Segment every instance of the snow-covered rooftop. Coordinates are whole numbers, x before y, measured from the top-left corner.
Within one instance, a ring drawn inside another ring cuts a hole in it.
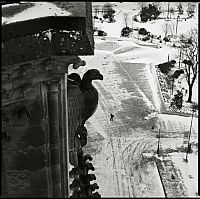
[[[22,21],[38,18],[52,16],[58,16],[79,17],[85,17],[86,15],[86,7],[85,2],[27,2],[25,3],[21,3],[7,4],[2,6],[2,24],[7,24]]]

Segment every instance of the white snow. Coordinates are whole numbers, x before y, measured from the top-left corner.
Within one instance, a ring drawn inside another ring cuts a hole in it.
[[[12,17],[8,17],[10,18],[3,17],[3,23],[13,23],[19,21],[29,20],[30,19],[43,17],[52,16],[68,16],[72,15],[72,13],[57,7],[57,6],[52,3],[48,2],[34,2],[35,5],[32,7],[25,10],[20,13],[17,14]]]
[[[168,61],[168,55],[170,60],[176,58],[179,51],[176,49],[162,43],[159,49],[156,45],[144,42],[139,42],[132,38],[126,38],[120,37],[121,30],[124,26],[123,17],[123,13],[129,13],[130,18],[139,12],[138,2],[122,2],[124,3],[115,2],[116,14],[115,18],[117,22],[113,23],[102,22],[94,24],[109,34],[105,37],[95,37],[96,48],[94,57],[83,57],[86,61],[87,65],[78,71],[82,74],[90,68],[97,68],[105,76],[102,82],[95,82],[94,84],[98,89],[100,93],[100,101],[97,111],[89,120],[95,131],[98,131],[105,139],[102,145],[102,153],[95,156],[94,161],[97,173],[98,182],[101,186],[99,192],[104,196],[115,197],[124,196],[128,197],[136,195],[135,197],[147,194],[146,187],[153,193],[151,189],[155,184],[148,187],[148,178],[145,174],[144,170],[140,168],[136,171],[134,177],[138,180],[134,183],[134,179],[129,176],[123,177],[123,173],[121,167],[116,168],[113,162],[117,164],[122,164],[120,158],[122,155],[121,150],[128,152],[124,158],[129,157],[128,163],[132,166],[135,162],[140,161],[141,155],[145,149],[150,149],[155,151],[157,146],[157,137],[147,137],[154,132],[147,132],[140,128],[135,129],[127,127],[123,132],[119,125],[123,126],[123,121],[119,119],[116,113],[124,110],[121,105],[123,100],[133,97],[134,93],[128,92],[125,88],[121,88],[123,80],[115,71],[117,67],[121,70],[123,66],[119,64],[116,66],[113,61],[131,64],[144,63],[146,68],[144,74],[149,84],[149,88],[153,94],[153,99],[156,105],[157,110],[160,110],[161,104],[161,100],[158,94],[155,80],[150,69],[150,65],[153,66]],[[160,142],[163,150],[168,149],[174,150],[183,147],[184,133],[190,131],[191,117],[185,117],[176,115],[158,114],[154,112],[146,117],[147,120],[151,117],[158,117],[160,121],[161,135],[162,137]],[[194,196],[197,191],[197,176],[195,173],[197,169],[196,160],[198,156],[198,151],[197,154],[189,154],[188,158],[190,162],[186,163],[182,161],[184,154],[179,153],[171,156],[176,168],[180,170],[185,185],[189,196]],[[156,35],[163,34],[161,27],[165,19],[160,19],[152,22],[142,23],[134,22],[132,27],[145,27],[150,31]],[[190,27],[196,26],[197,18],[190,19],[179,21],[178,26],[178,34],[188,31]],[[190,142],[194,144],[198,143],[198,118],[193,117],[192,130]],[[115,134],[114,127],[119,127],[119,135],[122,136],[118,139],[125,145],[120,147],[114,140],[113,134]],[[138,86],[137,90],[141,93],[139,97],[150,106],[153,105],[148,98]],[[111,111],[115,114],[114,122],[110,122],[108,116]],[[112,45],[113,41],[114,50],[107,49],[102,47],[105,42],[105,46]],[[131,184],[137,185],[137,190],[127,193],[128,189],[132,190]],[[129,137],[123,137],[127,132],[131,132]],[[129,149],[125,150],[125,146],[133,144]],[[104,2],[95,2],[92,4],[104,4]],[[111,138],[116,145],[111,146]],[[125,119],[132,120],[129,114]],[[132,26],[130,19],[129,21],[129,27]],[[197,89],[198,85],[196,84],[194,90]],[[124,189],[124,195],[120,192]],[[105,92],[107,93],[102,93],[102,87]],[[102,45],[99,50],[98,45]],[[142,189],[145,193],[140,193]],[[197,99],[196,95],[193,100]],[[134,88],[137,83],[135,81]],[[117,171],[120,175],[116,175]],[[158,132],[155,129],[155,134]],[[117,178],[120,181],[116,182]],[[162,188],[158,187],[159,191]],[[188,85],[182,84],[186,87]],[[154,177],[152,170],[150,169]],[[176,19],[171,20],[176,21]]]
[[[114,8],[117,14],[115,15],[116,22],[112,23],[106,23],[108,22],[100,23],[96,22],[95,25],[109,34],[102,40],[95,36],[95,43],[102,43],[107,41],[111,41],[116,43],[120,46],[112,52],[117,61],[129,63],[145,63],[146,66],[150,88],[153,94],[155,104],[157,105],[156,109],[160,110],[161,104],[157,91],[154,78],[150,69],[150,65],[153,66],[168,61],[168,56],[170,60],[176,59],[179,52],[179,50],[171,47],[162,43],[160,44],[160,48],[154,43],[153,45],[150,43],[138,41],[132,38],[124,38],[120,37],[121,29],[125,27],[123,19],[123,14],[128,12],[129,22],[128,26],[131,27],[145,28],[153,34],[164,37],[164,33],[162,29],[163,24],[166,22],[165,19],[159,19],[154,21],[150,21],[146,23],[132,22],[132,16],[137,15],[140,9],[139,10],[138,2],[122,2],[124,3],[114,2]],[[160,121],[161,135],[170,137],[160,139],[162,148],[176,149],[177,147],[181,147],[183,143],[183,132],[189,132],[191,121],[191,117],[186,117],[175,115],[159,114],[158,117]],[[191,196],[195,196],[197,189],[197,166],[196,162],[198,155],[196,154],[188,154],[189,163],[183,163],[181,152],[176,155],[172,155],[172,159],[175,163],[175,165],[181,172],[185,186],[187,187],[188,195]],[[198,14],[196,13],[195,17],[187,20],[182,19],[178,21],[178,34],[186,33],[193,27],[197,27],[197,18]],[[198,118],[193,117],[192,130],[190,142],[197,143],[198,141]],[[197,101],[198,97],[197,93],[198,84],[195,84],[194,89],[193,101]],[[172,15],[171,23],[177,24],[177,14]],[[164,10],[167,10],[167,3],[161,3]],[[109,74],[104,73],[106,77],[105,79],[109,79],[112,74],[108,73]],[[187,87],[187,82],[183,81],[180,86]],[[107,52],[105,48],[104,51],[95,51],[95,53],[102,53]],[[140,192],[143,187],[139,182],[138,187]],[[105,67],[113,67],[110,63]],[[183,2],[186,11],[187,4]],[[170,6],[177,6],[173,3],[170,3]],[[115,78],[121,82],[119,78],[115,76],[112,77]],[[131,154],[133,160],[136,154]],[[109,87],[108,92],[112,91],[111,87]],[[181,17],[182,18],[186,17],[186,13]],[[138,154],[143,150],[138,149]],[[146,95],[142,97],[146,100]],[[92,4],[101,4],[100,2]],[[115,98],[116,104],[118,99]],[[136,129],[132,129],[133,133]],[[153,142],[152,138],[149,142]],[[151,146],[155,148],[155,144]],[[167,14],[165,13],[161,17]],[[119,101],[121,100],[119,95]]]
[[[172,153],[170,156],[176,168],[179,169],[183,178],[185,186],[186,186],[188,194],[188,197],[196,197],[198,192],[198,155],[194,154],[189,154],[188,157],[188,162],[184,162],[183,159],[185,159],[186,155],[185,153]]]
[[[108,36],[119,37],[121,33],[121,29],[125,27],[124,19],[123,17],[124,13],[128,13],[128,26],[135,28],[133,27],[145,28],[153,34],[157,35],[161,35],[163,39],[164,34],[162,28],[163,24],[166,22],[165,19],[160,19],[153,21],[149,21],[145,23],[141,23],[133,21],[132,22],[132,17],[138,14],[141,9],[141,8],[138,4],[138,2],[122,2],[124,3],[115,2],[115,6],[113,7],[116,11],[116,17],[115,15],[116,22],[114,23],[103,23],[99,24],[100,28],[108,33]],[[178,35],[186,32],[190,30],[190,28],[194,27],[194,26],[198,27],[197,19],[198,17],[198,9],[196,9],[196,13],[194,18],[188,19],[185,22],[184,18],[188,16],[186,12],[182,15],[180,20],[178,22]],[[169,21],[175,24],[176,26],[177,20],[177,13],[175,13]],[[167,9],[167,5],[164,3],[160,3],[162,4],[161,6],[165,9]],[[186,11],[187,7],[187,1],[184,5],[184,2],[181,2],[185,8],[184,8]],[[160,17],[166,17],[166,14],[161,14]],[[98,4],[104,5],[103,4],[105,3],[93,3],[93,5]],[[173,5],[176,10],[176,6],[175,4],[171,3],[170,7],[171,6]]]

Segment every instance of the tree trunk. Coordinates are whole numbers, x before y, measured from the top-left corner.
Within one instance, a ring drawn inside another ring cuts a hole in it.
[[[109,23],[113,22],[112,21],[112,17],[110,15],[109,17]]]
[[[190,102],[191,104],[192,100],[192,90],[193,86],[191,84],[189,87],[189,93],[187,102]]]
[[[168,2],[168,7],[167,16],[167,20],[169,17],[169,8],[170,2]]]

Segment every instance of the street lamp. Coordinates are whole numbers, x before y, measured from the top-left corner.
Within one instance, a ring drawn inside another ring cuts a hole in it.
[[[177,17],[176,30],[176,36],[177,38],[177,33],[178,23],[178,19],[180,18],[179,14]]]
[[[193,105],[192,112],[192,116],[191,121],[189,134],[188,141],[188,145],[186,153],[186,158],[183,160],[186,162],[188,162],[188,154],[191,148],[190,140],[192,127],[192,123],[194,114],[195,111],[196,113],[196,107],[195,106],[197,105]]]
[[[182,43],[180,49],[179,62],[179,68],[180,70],[180,65],[182,52]]]
[[[173,78],[170,80],[171,82],[172,95],[173,96],[174,83],[174,78]]]
[[[157,153],[159,157],[160,144],[160,127],[159,129],[158,142]]]
[[[159,121],[159,129],[158,140],[157,153],[159,157],[160,153],[159,155],[160,150],[160,136],[161,138],[160,134],[161,130],[161,125]]]
[[[170,2],[168,2],[168,6],[167,15],[167,20],[169,17],[169,10]]]

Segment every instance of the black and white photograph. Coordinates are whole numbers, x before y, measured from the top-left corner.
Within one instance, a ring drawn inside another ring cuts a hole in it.
[[[98,2],[76,1],[0,1],[2,14],[1,19],[2,46],[1,51],[2,62],[1,67],[1,97],[2,101],[1,112],[2,120],[1,147],[1,198],[8,198],[191,198],[199,198],[198,181],[198,127],[199,29],[199,2]]]

